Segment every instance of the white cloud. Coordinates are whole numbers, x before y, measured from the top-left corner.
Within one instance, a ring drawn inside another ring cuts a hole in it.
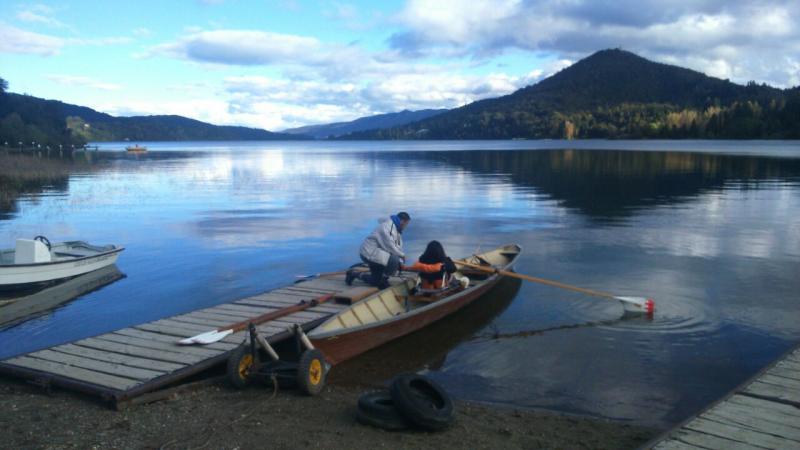
[[[252,30],[214,30],[194,32],[175,42],[156,46],[151,50],[153,53],[203,62],[239,65],[291,64],[296,63],[316,63],[325,58],[324,53],[320,52],[322,46],[321,42],[314,38]]]
[[[0,52],[5,53],[31,54],[43,56],[49,56],[57,54],[66,44],[65,40],[60,38],[26,31],[0,22]]]
[[[56,74],[47,75],[46,78],[58,84],[62,85],[78,87],[84,87],[107,91],[112,91],[121,89],[122,86],[117,84],[104,82],[83,76],[62,75]]]
[[[718,0],[701,0],[694,2],[675,2],[667,6],[654,0],[623,0],[613,3],[580,1],[552,2],[548,1],[484,0],[410,0],[396,19],[405,28],[390,38],[390,44],[397,50],[409,55],[461,55],[481,58],[513,48],[579,58],[604,48],[622,47],[653,59],[668,61],[701,71],[743,82],[753,79],[781,86],[791,85],[798,77],[795,64],[800,58],[800,3],[775,0],[760,2],[725,2]]]
[[[132,38],[126,37],[75,38],[64,38],[43,34],[31,32],[0,22],[0,53],[30,54],[44,56],[52,56],[57,54],[64,48],[68,46],[102,46],[126,44],[132,42]]]

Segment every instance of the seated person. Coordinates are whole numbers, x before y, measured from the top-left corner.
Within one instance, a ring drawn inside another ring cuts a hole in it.
[[[447,284],[449,277],[457,270],[455,265],[451,259],[446,256],[443,246],[439,242],[434,240],[427,245],[426,249],[417,262],[410,266],[402,266],[402,270],[414,271],[419,272],[422,289],[440,289]]]

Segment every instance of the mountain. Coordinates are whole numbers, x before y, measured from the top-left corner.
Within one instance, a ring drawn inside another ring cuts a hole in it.
[[[428,109],[414,111],[404,110],[399,112],[363,117],[352,121],[308,126],[283,130],[283,133],[308,135],[318,139],[323,139],[331,137],[336,137],[351,133],[369,130],[383,129],[401,126],[437,115],[447,111],[447,109]]]
[[[502,97],[478,101],[427,119],[390,129],[352,133],[342,138],[349,139],[487,139],[537,138],[800,138],[800,93],[797,88],[783,90],[751,82],[744,86],[681,67],[653,62],[629,52],[617,49],[600,51],[537,83]]]
[[[89,141],[124,141],[233,140],[287,140],[308,139],[308,137],[291,134],[275,133],[260,129],[234,126],[218,126],[179,116],[171,115],[116,117],[85,107],[29,96],[0,91],[0,145],[6,142],[15,147],[18,142],[57,146],[82,145]]]

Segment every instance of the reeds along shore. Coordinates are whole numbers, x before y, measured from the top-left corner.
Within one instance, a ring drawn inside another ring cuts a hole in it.
[[[22,154],[0,151],[0,212],[10,210],[18,197],[24,193],[41,191],[45,186],[56,186],[63,185],[67,181],[70,171],[74,169],[76,165],[84,165],[70,159],[57,157],[53,158],[43,157],[36,154]]]

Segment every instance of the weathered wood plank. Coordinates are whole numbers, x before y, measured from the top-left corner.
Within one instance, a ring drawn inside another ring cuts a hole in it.
[[[781,361],[775,365],[775,368],[780,368],[787,369],[795,371],[800,371],[800,363],[795,363],[787,361]]]
[[[89,370],[43,360],[27,356],[22,356],[5,361],[5,363],[52,374],[67,378],[108,388],[120,390],[126,390],[138,384],[139,381],[96,372]]]
[[[800,383],[800,371],[791,370],[783,368],[778,368],[776,367],[769,371],[768,374],[775,377],[784,378],[792,381],[796,383]]]
[[[202,318],[193,316],[184,315],[180,316],[172,317],[168,320],[194,325],[200,325],[204,327],[209,330],[214,329],[218,327],[228,325],[239,322],[239,321],[232,322],[230,319],[221,318],[214,319]]]
[[[246,319],[253,317],[252,314],[244,313],[236,311],[224,310],[202,310],[190,314],[186,314],[186,316],[191,316],[206,317],[210,316],[219,317],[225,317],[229,319],[233,323]]]
[[[785,448],[786,440],[772,435],[718,422],[708,419],[702,417],[698,417],[686,425],[685,428],[696,431],[725,438],[731,440],[763,448]]]
[[[193,354],[183,353],[177,353],[150,349],[148,348],[102,340],[90,338],[72,343],[75,345],[123,354],[162,361],[184,364],[193,364],[206,359],[207,357]]]
[[[208,326],[198,325],[182,322],[178,322],[171,319],[160,319],[160,320],[140,325],[133,326],[135,328],[139,328],[144,325],[156,325],[164,327],[168,329],[173,328],[176,333],[186,333],[187,337],[199,333],[209,331]]]
[[[118,330],[113,333],[115,334],[163,342],[175,345],[177,341],[177,337],[154,332],[141,330],[130,328],[125,328],[127,329]],[[224,342],[220,343],[215,343],[203,345],[202,348],[224,351],[227,351],[230,347],[229,343]]]
[[[170,363],[115,353],[77,346],[72,344],[65,344],[52,348],[52,350],[74,355],[83,356],[88,358],[120,364],[133,367],[148,368],[159,371],[166,372],[171,372],[187,366],[183,364]]]
[[[293,306],[299,304],[299,302],[279,302],[267,300],[245,300],[234,303],[238,305],[251,306],[269,306],[271,305],[277,308],[281,308],[289,306]],[[344,309],[340,306],[333,304],[324,303],[309,308],[305,311],[312,312],[335,313]]]
[[[309,289],[334,290],[345,290],[349,288],[347,284],[342,281],[326,279],[317,278],[311,280],[303,281],[293,284],[287,287],[297,287]]]
[[[212,349],[199,346],[183,346],[179,345],[175,342],[171,343],[111,333],[99,336],[95,338],[109,341],[163,351],[184,354],[190,354],[208,358],[213,357],[227,350]],[[236,346],[229,343],[225,345],[230,349]]]
[[[764,450],[759,447],[745,443],[701,432],[697,432],[693,430],[682,429],[675,433],[673,439],[706,449],[743,450]]]
[[[800,381],[793,380],[789,378],[777,376],[773,375],[771,371],[758,378],[759,382],[767,383],[782,387],[791,390],[800,391]]]
[[[761,411],[753,415],[753,411],[748,412],[736,411],[724,408],[715,408],[702,416],[703,418],[749,430],[781,437],[782,438],[795,441],[795,445],[800,446],[800,428],[793,427],[789,424],[783,424],[772,422],[761,417]]]
[[[269,307],[261,306],[248,306],[233,304],[223,304],[215,306],[215,311],[236,311],[251,314],[250,318],[263,314],[270,312],[276,311],[278,309]]]
[[[672,439],[664,440],[653,448],[655,450],[708,450],[703,448],[699,447]]]
[[[800,404],[800,392],[796,390],[793,391],[784,387],[766,383],[756,380],[745,388],[743,392],[761,396],[775,398]]]
[[[62,353],[46,349],[28,355],[36,358],[103,373],[116,376],[137,380],[147,380],[155,378],[165,374],[165,372],[156,371],[152,370],[121,365],[113,363],[94,360],[80,356]]]
[[[201,333],[204,333],[213,329],[208,327],[203,327],[183,328],[182,326],[171,324],[164,325],[159,323],[145,323],[147,324],[138,325],[133,328],[144,331],[151,331],[172,336],[176,338],[172,345],[176,348],[180,349],[185,348],[197,348],[196,346],[190,345],[183,346],[178,344],[179,339],[195,336]],[[233,343],[237,341],[237,337],[234,335],[230,335],[219,341],[216,343]]]
[[[727,400],[727,402],[741,405],[754,410],[765,410],[788,416],[797,418],[800,422],[800,408],[789,405],[774,402],[767,400],[752,397],[744,395],[734,395]]]
[[[335,293],[339,291],[338,289],[323,289],[305,288],[292,286],[280,289],[278,292],[292,292],[307,293],[311,294],[316,297],[319,297]]]

